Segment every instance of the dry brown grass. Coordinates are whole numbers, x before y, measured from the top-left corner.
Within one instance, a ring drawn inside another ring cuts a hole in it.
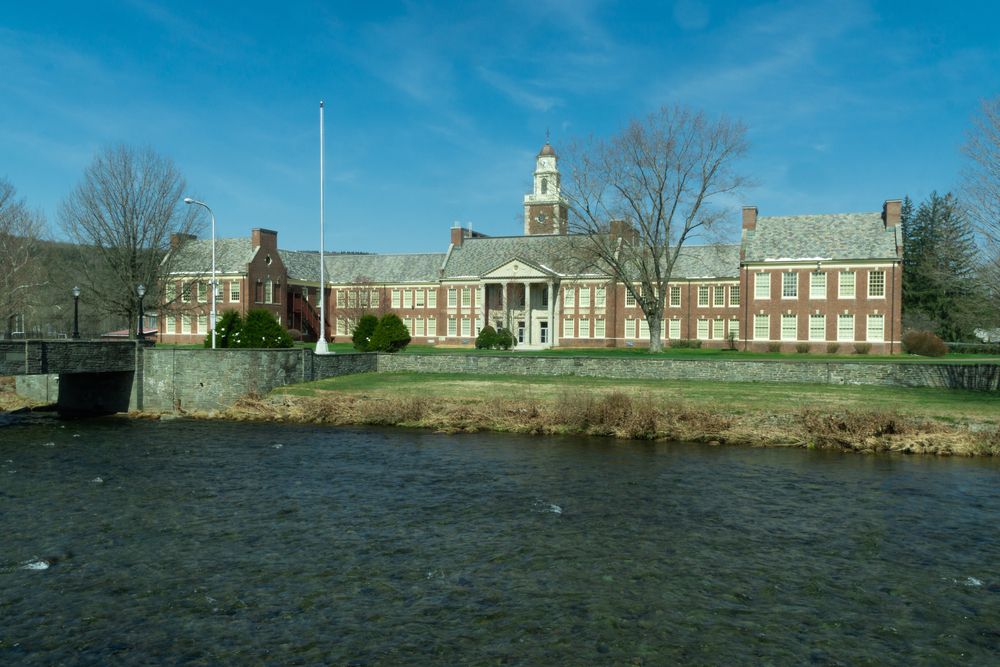
[[[308,397],[280,395],[266,399],[246,398],[221,414],[222,418],[341,425],[391,425],[432,429],[441,432],[493,431],[532,434],[580,434],[632,439],[666,439],[752,446],[783,446],[838,449],[861,452],[895,452],[946,455],[1000,455],[1000,434],[995,430],[975,432],[967,427],[937,423],[886,410],[865,411],[804,409],[799,411],[731,413],[681,401],[620,392],[566,391],[553,398],[481,398],[403,394],[395,397],[331,393]]]

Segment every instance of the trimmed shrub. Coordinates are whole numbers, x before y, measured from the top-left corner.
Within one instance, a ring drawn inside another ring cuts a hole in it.
[[[352,340],[354,348],[359,351],[364,352],[369,351],[371,339],[378,325],[379,321],[375,315],[369,314],[365,314],[359,320],[352,333]]]
[[[840,347],[839,343],[833,342],[827,344],[827,354],[837,354]]]
[[[781,353],[781,343],[776,342],[772,342],[767,344],[767,348],[768,352],[773,353]]]
[[[670,341],[670,347],[678,349],[700,349],[703,341],[695,339],[679,339],[677,340]]]
[[[248,312],[247,316],[239,333],[239,347],[248,348],[289,348],[293,346],[293,342],[290,336],[271,312],[265,309],[255,309]]]
[[[482,328],[475,341],[475,347],[478,349],[493,349],[496,347],[497,331],[491,326],[488,324]]]
[[[292,328],[287,330],[291,338],[295,341],[302,341],[302,332],[298,329]]]
[[[854,348],[855,354],[862,355],[866,355],[870,352],[871,348],[871,343],[855,343]]]
[[[947,345],[937,336],[931,332],[927,331],[909,331],[902,337],[902,345],[905,352],[916,355],[936,357],[945,355],[948,350]]]
[[[516,340],[510,331],[504,328],[501,328],[497,330],[495,338],[495,346],[497,349],[508,350],[516,345]]]
[[[410,343],[411,337],[406,327],[398,316],[389,312],[380,319],[372,335],[368,347],[368,351],[373,351],[393,353],[403,350]]]
[[[239,347],[240,337],[240,333],[243,326],[243,322],[239,313],[234,310],[228,310],[223,312],[221,317],[217,320],[215,329],[216,335],[216,347],[220,348]],[[211,333],[208,333],[203,345],[207,348],[211,348]]]
[[[810,344],[803,342],[801,342],[796,344],[795,348],[797,353],[801,354],[805,354],[809,353],[810,349]]]

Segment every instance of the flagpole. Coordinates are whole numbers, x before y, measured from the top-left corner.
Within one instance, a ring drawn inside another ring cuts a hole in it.
[[[323,118],[324,104],[321,100],[319,106],[320,128],[320,249],[319,253],[320,265],[320,283],[319,287],[320,315],[319,335],[315,349],[315,353],[324,355],[329,353],[328,345],[325,336],[326,320],[325,313],[326,307],[324,253],[325,242],[324,227],[325,208],[324,193],[324,122]]]

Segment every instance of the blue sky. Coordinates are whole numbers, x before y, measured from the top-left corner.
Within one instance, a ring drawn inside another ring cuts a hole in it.
[[[556,150],[573,137],[608,134],[662,105],[679,103],[745,121],[752,147],[742,169],[757,182],[737,202],[758,205],[761,215],[874,211],[888,198],[950,190],[958,184],[962,141],[980,99],[1000,94],[1000,2],[952,2],[599,2],[568,0],[509,2],[331,3],[126,2],[9,2],[0,15],[0,175],[9,179],[33,207],[43,210],[58,237],[58,208],[96,152],[110,143],[148,145],[175,162],[187,179],[190,194],[207,202],[216,212],[219,236],[244,236],[255,226],[277,229],[284,249],[318,247],[318,101],[327,101],[327,249],[387,252],[442,251],[455,220],[491,235],[520,234],[523,196],[530,188],[534,159],[549,129]],[[735,238],[739,215],[734,211],[728,231]]]

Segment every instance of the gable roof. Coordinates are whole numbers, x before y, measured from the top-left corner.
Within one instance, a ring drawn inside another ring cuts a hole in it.
[[[852,259],[896,259],[898,225],[886,229],[880,213],[864,213],[791,216],[765,216],[758,218],[755,230],[745,230],[743,244],[746,262],[755,262],[779,260]]]
[[[212,247],[211,239],[194,239],[183,242],[178,248],[172,249],[170,256],[171,272],[199,274],[207,273],[211,269]],[[223,274],[246,273],[248,264],[253,259],[254,251],[249,238],[216,239],[216,273]]]
[[[415,253],[391,255],[359,254],[330,254],[324,256],[324,276],[327,282],[344,284],[356,282],[361,279],[377,283],[433,282],[438,279],[439,270],[446,257],[446,253]],[[319,282],[319,252],[281,250],[280,254],[285,264],[290,279],[312,282]]]

